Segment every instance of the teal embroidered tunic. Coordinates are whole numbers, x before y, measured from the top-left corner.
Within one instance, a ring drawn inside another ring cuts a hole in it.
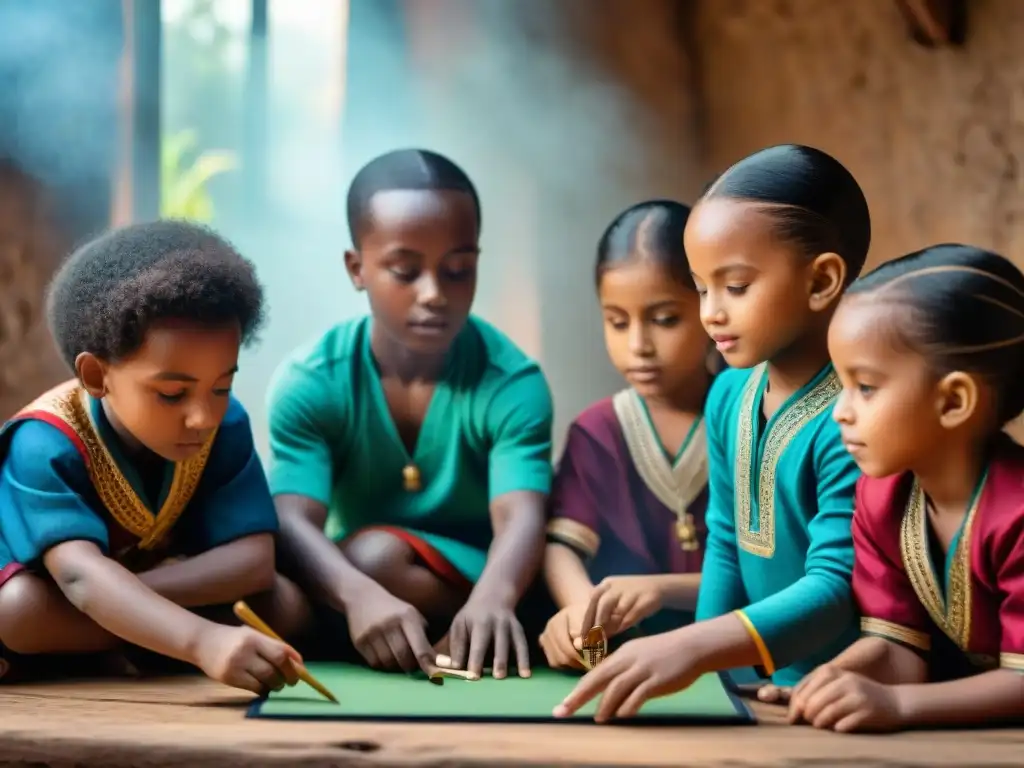
[[[697,611],[698,621],[736,612],[758,646],[765,672],[779,685],[792,685],[817,666],[832,658],[857,638],[857,622],[850,590],[853,564],[852,524],[854,492],[859,470],[843,444],[831,411],[841,386],[830,364],[784,403],[767,422],[762,415],[762,402],[768,379],[765,363],[752,369],[723,371],[713,386],[706,405],[710,497],[706,515],[708,539]]]

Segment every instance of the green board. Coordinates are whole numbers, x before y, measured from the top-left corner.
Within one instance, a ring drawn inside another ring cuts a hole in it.
[[[290,719],[521,722],[562,722],[552,717],[552,711],[573,688],[580,676],[542,668],[534,670],[531,678],[509,677],[501,681],[488,677],[476,682],[447,678],[442,686],[432,684],[425,677],[375,671],[362,667],[338,663],[311,663],[308,670],[339,699],[340,704],[332,704],[303,683],[255,702],[248,717]],[[719,674],[709,674],[702,677],[687,690],[647,702],[638,716],[627,721],[633,724],[747,724],[755,722],[751,712],[727,687]],[[591,720],[596,709],[596,701],[592,701],[572,719]]]

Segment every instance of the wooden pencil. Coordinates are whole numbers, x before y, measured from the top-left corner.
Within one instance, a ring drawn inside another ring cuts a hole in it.
[[[254,613],[244,601],[237,601],[233,608],[234,613],[238,619],[253,629],[271,638],[282,642],[286,642]],[[336,697],[321,683],[313,676],[303,664],[293,661],[299,678],[331,702],[339,703]]]

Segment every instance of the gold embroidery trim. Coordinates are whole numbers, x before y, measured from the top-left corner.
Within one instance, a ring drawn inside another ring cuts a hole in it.
[[[1010,653],[1002,652],[999,657],[999,667],[1024,672],[1024,654],[1016,653]]]
[[[563,517],[556,517],[547,522],[547,532],[550,536],[578,549],[592,557],[597,553],[600,543],[600,536],[587,526],[577,521]]]
[[[772,675],[776,670],[773,658],[765,642],[753,623],[745,613],[741,610],[737,610],[733,612],[739,619],[744,626],[754,643],[762,662],[764,668],[767,675]]]
[[[74,380],[55,387],[21,412],[43,411],[56,417],[69,426],[84,444],[88,460],[88,474],[102,502],[117,523],[140,540],[138,545],[140,549],[152,549],[158,546],[179,518],[196,490],[209,457],[216,435],[216,431],[195,457],[175,464],[171,487],[159,512],[154,516],[118,468],[109,450],[100,437],[90,412],[87,392]]]
[[[758,476],[758,530],[752,530],[753,504],[751,489],[754,427],[756,396],[767,367],[763,362],[753,370],[742,393],[737,428],[735,513],[737,540],[740,547],[751,554],[766,558],[773,557],[775,550],[775,515],[776,475],[780,458],[798,433],[833,404],[841,389],[837,374],[832,369],[807,393],[789,405],[769,424]]]
[[[914,647],[924,651],[929,651],[931,647],[931,638],[927,633],[912,629],[896,623],[880,619],[866,617],[861,619],[861,630],[862,634],[875,636],[900,642]]]
[[[708,473],[705,426],[703,417],[694,427],[686,448],[673,465],[666,456],[660,441],[649,422],[639,395],[631,388],[619,392],[613,398],[613,406],[632,460],[640,477],[654,495],[682,521],[688,509],[707,485]]]
[[[901,524],[900,538],[901,558],[915,593],[926,609],[934,623],[964,652],[968,649],[971,633],[972,591],[970,558],[973,522],[979,507],[983,493],[979,492],[967,514],[952,559],[949,572],[948,595],[944,602],[934,570],[931,565],[928,549],[927,509],[923,492],[915,478]]]

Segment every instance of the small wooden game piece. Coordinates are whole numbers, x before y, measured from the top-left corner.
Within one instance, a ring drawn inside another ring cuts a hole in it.
[[[409,492],[416,492],[421,490],[421,478],[419,468],[410,462],[403,469],[403,478],[405,490]]]
[[[581,655],[581,659],[584,665],[588,670],[594,668],[604,659],[607,654],[607,636],[602,626],[595,626],[588,631],[586,635],[582,640]]]
[[[435,661],[436,666],[442,669],[452,670],[456,670],[457,668],[449,655],[442,654],[437,654]],[[483,667],[483,675],[486,676],[492,673],[492,667]]]
[[[267,636],[280,642],[286,642],[278,635],[250,609],[244,601],[237,601],[232,609],[238,619],[253,629]],[[298,662],[294,662],[298,677],[304,682],[330,701],[337,704],[338,700],[330,691],[311,674],[305,666]]]
[[[473,673],[463,670],[455,669],[452,661],[450,657],[444,654],[438,654],[435,660],[437,670],[429,676],[432,682],[443,681],[443,677],[449,677],[461,679],[469,681],[476,681],[482,678]]]
[[[448,669],[441,669],[439,668],[429,676],[433,680],[447,678],[454,678],[469,681],[477,681],[482,678],[470,672],[464,670]]]
[[[440,668],[445,669],[455,668],[451,657],[445,654],[437,654],[435,661],[435,665]]]

